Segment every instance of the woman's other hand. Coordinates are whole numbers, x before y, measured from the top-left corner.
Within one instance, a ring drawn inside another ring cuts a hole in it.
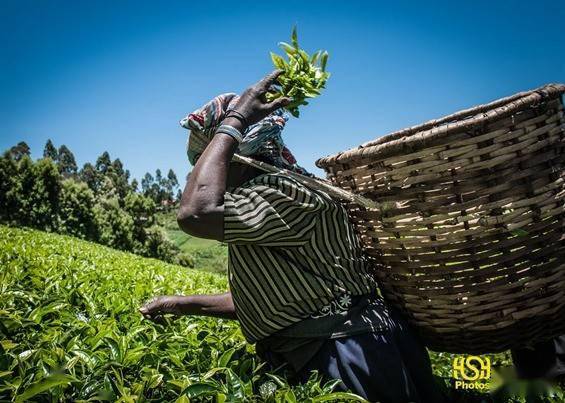
[[[157,323],[161,323],[164,314],[182,315],[182,300],[185,296],[159,296],[154,298],[140,307],[139,311],[144,317]]]

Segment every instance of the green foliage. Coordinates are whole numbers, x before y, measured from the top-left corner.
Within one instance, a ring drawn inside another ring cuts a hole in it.
[[[59,198],[59,214],[58,232],[74,236],[85,239],[98,239],[98,229],[94,211],[95,201],[95,195],[86,183],[77,181],[73,179],[62,180],[61,192]]]
[[[95,165],[96,170],[102,174],[105,174],[112,165],[111,159],[109,153],[106,151],[97,158]]]
[[[195,268],[196,266],[195,259],[191,254],[183,252],[179,252],[175,257],[175,259],[174,263],[185,267]]]
[[[326,72],[326,67],[329,55],[327,51],[318,51],[311,55],[299,47],[296,28],[294,26],[291,36],[291,44],[280,42],[279,45],[285,53],[287,60],[271,51],[271,58],[275,67],[284,71],[278,80],[280,84],[280,90],[271,92],[267,95],[267,99],[270,101],[280,97],[288,97],[292,99],[291,103],[285,107],[293,116],[299,117],[299,105],[308,105],[307,98],[313,98],[320,95],[331,73]]]
[[[10,148],[8,152],[11,158],[15,159],[17,161],[21,160],[22,158],[26,156],[30,157],[30,148],[27,144],[26,142],[22,141],[16,145]]]
[[[144,301],[156,295],[226,292],[227,284],[225,276],[184,269],[155,260],[142,258],[72,238],[30,230],[13,229],[0,226],[0,391],[0,401],[88,401],[205,402],[256,401],[277,402],[360,401],[357,397],[343,393],[332,394],[333,381],[323,385],[314,377],[304,385],[292,388],[283,377],[265,372],[250,346],[246,345],[236,321],[191,317],[169,320],[164,327],[142,319],[137,310]]]
[[[146,238],[143,250],[143,252],[149,256],[164,260],[170,260],[175,254],[175,246],[167,237],[163,229],[157,226],[153,226],[146,230]],[[189,263],[180,259],[179,263]],[[176,259],[172,261],[177,261]]]
[[[55,230],[57,226],[57,219],[58,203],[60,188],[60,177],[54,164],[50,160],[42,159],[31,165],[32,167],[33,185],[30,187],[22,187],[24,191],[31,189],[27,196],[28,205],[24,214],[28,214],[30,224],[42,229]]]
[[[128,193],[124,200],[124,210],[133,218],[133,238],[136,239],[144,246],[147,242],[149,228],[153,226],[155,222],[156,207],[154,202],[149,198],[132,191]],[[151,250],[137,246],[135,252],[144,256],[153,257],[157,257],[170,262],[172,258],[176,253],[167,238],[162,240],[167,243],[167,249],[171,252],[166,257],[162,252],[157,255],[152,253],[160,248],[155,243],[156,239],[152,240]]]
[[[4,222],[14,223],[51,231],[56,230],[57,224],[58,197],[60,190],[60,176],[56,166],[50,159],[44,159],[34,163],[29,156],[25,155],[19,159],[15,159],[10,153],[6,153],[1,160],[0,167],[0,174],[3,190],[0,202],[1,217]]]
[[[97,242],[119,249],[129,251],[146,256],[159,258],[170,262],[174,261],[178,250],[162,231],[154,227],[156,207],[154,200],[135,192],[129,184],[129,173],[118,158],[112,161],[107,151],[97,159],[95,166],[87,163],[77,175],[75,159],[71,151],[64,145],[57,151],[52,142],[48,140],[44,152],[46,158],[34,161],[29,156],[29,147],[22,142],[0,156],[0,222],[18,226],[24,226],[62,233]],[[175,172],[169,171],[166,181],[174,184],[176,180]],[[186,258],[179,262],[188,262]]]
[[[167,174],[167,185],[168,189],[172,192],[173,189],[179,185],[178,180],[176,175],[172,169],[169,169],[168,173]]]
[[[58,149],[58,155],[57,159],[58,165],[59,170],[64,177],[68,177],[72,176],[76,174],[78,169],[74,155],[64,144]]]
[[[49,158],[54,162],[58,161],[58,159],[59,155],[57,150],[50,139],[48,139],[44,148],[43,155],[44,158]]]
[[[18,169],[18,165],[16,161],[9,156],[9,152],[5,152],[0,159],[0,221],[5,222],[9,222],[12,218],[12,217],[18,209],[19,201],[17,197],[18,189],[19,187],[17,175]]]
[[[79,176],[80,180],[87,184],[90,189],[94,192],[97,192],[100,186],[99,187],[100,176],[98,172],[94,166],[90,163],[85,163],[83,167],[79,172]]]
[[[99,242],[105,245],[110,245],[114,248],[133,251],[135,244],[133,236],[134,232],[134,221],[132,217],[120,207],[118,198],[115,196],[100,199],[94,208],[94,214],[99,233]]]
[[[159,206],[166,207],[172,205],[175,198],[175,189],[180,192],[178,180],[176,175],[172,169],[169,170],[166,177],[163,176],[161,171],[158,168],[155,173],[155,177],[148,172],[143,176],[141,183],[143,195],[150,198]],[[179,200],[178,193],[176,199]]]

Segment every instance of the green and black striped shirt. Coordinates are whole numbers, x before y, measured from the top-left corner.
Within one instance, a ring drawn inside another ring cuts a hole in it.
[[[264,174],[253,179],[240,187],[229,189],[224,198],[224,239],[229,248],[229,281],[236,311],[246,339],[253,343],[318,313],[326,306],[344,295],[361,295],[377,291],[377,286],[369,272],[357,238],[349,221],[344,207],[322,192],[312,190],[293,179],[279,174]]]

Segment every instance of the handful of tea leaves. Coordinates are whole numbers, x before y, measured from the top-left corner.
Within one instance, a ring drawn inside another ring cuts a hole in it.
[[[313,98],[319,95],[331,73],[325,71],[328,58],[328,52],[320,50],[311,55],[299,47],[296,28],[294,26],[291,36],[291,44],[280,42],[279,45],[285,53],[288,59],[287,60],[271,51],[271,58],[276,68],[285,71],[278,79],[281,88],[267,94],[267,100],[271,101],[277,98],[283,97],[289,97],[293,101],[285,107],[295,118],[299,116],[298,106],[308,104],[306,98]]]

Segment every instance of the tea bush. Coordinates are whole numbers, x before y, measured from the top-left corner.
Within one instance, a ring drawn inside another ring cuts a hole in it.
[[[314,379],[305,385],[291,388],[281,376],[266,373],[241,334],[237,323],[232,321],[193,317],[172,320],[163,326],[143,320],[137,310],[141,303],[156,295],[224,292],[227,288],[225,276],[192,270],[137,256],[66,236],[0,226],[0,401],[78,401],[95,400],[129,402],[138,401],[281,401],[326,401],[334,399],[348,400],[348,394],[331,393],[332,383],[322,385]]]

